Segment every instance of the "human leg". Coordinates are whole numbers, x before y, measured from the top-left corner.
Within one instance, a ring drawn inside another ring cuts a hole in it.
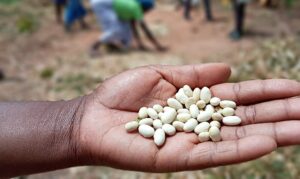
[[[243,26],[244,26],[245,13],[246,3],[240,2],[237,0],[232,0],[233,9],[234,13],[234,20],[235,22],[234,29],[230,34],[230,38],[234,40],[238,40],[243,36],[244,32]]]
[[[184,17],[186,20],[190,20],[191,18],[190,14],[191,10],[191,0],[184,0],[184,4],[183,2],[184,6]]]
[[[211,8],[211,4],[210,0],[203,0],[205,13],[206,17],[206,20],[211,21],[213,20]]]

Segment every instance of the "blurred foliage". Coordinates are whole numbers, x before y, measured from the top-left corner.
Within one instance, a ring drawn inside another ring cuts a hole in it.
[[[0,0],[0,33],[3,33],[2,38],[6,37],[7,38],[16,38],[19,33],[31,33],[38,29],[40,24],[39,25],[40,19],[44,17],[43,16],[44,11],[42,9],[38,8],[30,1],[28,1],[32,3],[28,3],[27,0],[22,1],[18,0]]]
[[[11,5],[16,3],[20,1],[21,0],[0,0],[0,5]]]
[[[63,76],[57,78],[56,81],[55,88],[54,90],[58,92],[63,91],[75,91],[78,95],[82,95],[85,91],[88,91],[85,89],[91,89],[95,87],[95,86],[103,81],[102,78],[94,78],[83,73],[78,73],[74,74],[66,74]]]
[[[36,19],[35,16],[28,14],[24,14],[26,15],[22,15],[19,17],[18,18],[16,22],[16,26],[19,32],[24,33],[29,32],[33,32],[36,28],[37,30],[38,24]]]
[[[44,69],[43,69],[40,74],[40,77],[43,79],[48,79],[52,77],[54,73],[54,69],[48,67]]]
[[[237,65],[233,70],[233,74],[231,80],[235,82],[240,81],[253,79],[282,78],[294,79],[300,81],[300,45],[299,41],[290,39],[288,40],[269,40],[264,43],[258,48],[251,53],[241,53],[239,59],[244,62]]]

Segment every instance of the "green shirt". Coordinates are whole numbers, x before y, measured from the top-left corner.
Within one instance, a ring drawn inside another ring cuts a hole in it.
[[[116,13],[120,19],[125,21],[134,20],[142,20],[143,18],[143,11],[139,3],[135,0],[113,0],[113,7]]]

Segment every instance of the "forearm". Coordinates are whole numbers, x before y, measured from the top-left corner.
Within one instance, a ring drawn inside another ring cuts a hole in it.
[[[135,21],[131,21],[131,26],[134,38],[138,46],[142,46],[143,45],[138,31],[136,26],[136,22]]]
[[[141,24],[141,26],[147,37],[151,42],[151,43],[157,47],[160,47],[161,46],[154,36],[149,29],[144,21],[142,21]]]
[[[46,102],[14,102],[0,103],[0,147],[0,173],[0,177],[8,177],[57,169],[78,165],[80,156],[76,142],[74,140],[78,134],[76,132],[79,127],[80,119],[83,108],[84,98],[79,98],[68,101]]]

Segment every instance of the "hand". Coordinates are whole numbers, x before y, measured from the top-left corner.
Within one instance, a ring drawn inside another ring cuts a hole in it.
[[[155,172],[165,172],[200,169],[216,166],[242,162],[258,158],[271,152],[280,146],[300,144],[300,120],[300,113],[298,109],[300,98],[291,98],[300,94],[300,86],[297,82],[286,80],[251,81],[239,83],[224,83],[230,75],[230,68],[223,64],[206,64],[204,65],[176,66],[153,66],[143,67],[124,72],[104,82],[99,88],[86,98],[78,138],[75,138],[78,147],[77,151],[84,164],[103,165],[122,169]],[[138,109],[143,106],[151,106],[158,103],[166,106],[166,100],[174,95],[177,89],[186,84],[196,87],[210,86],[214,95],[224,99],[231,99],[238,103],[236,114],[242,118],[242,125],[237,127],[222,127],[221,132],[223,141],[215,143],[211,142],[199,143],[197,137],[194,133],[187,133],[179,132],[174,136],[168,137],[165,144],[160,148],[155,145],[152,139],[146,139],[137,133],[127,133],[124,127],[125,123],[136,118]]]
[[[161,46],[157,46],[157,50],[160,52],[164,52],[168,50],[168,47]]]
[[[138,48],[138,50],[145,51],[149,51],[149,50],[146,46],[142,45],[139,45]]]

